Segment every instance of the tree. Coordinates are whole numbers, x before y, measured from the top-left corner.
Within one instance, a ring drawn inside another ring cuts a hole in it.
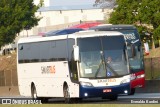
[[[36,17],[35,14],[42,4],[43,0],[38,6],[34,5],[33,0],[1,0],[0,5],[0,47],[6,44],[11,43],[12,43],[16,36],[16,34],[27,28],[28,29],[30,29],[38,24],[38,22],[41,18],[40,17]]]
[[[139,11],[140,15],[139,13],[139,17],[141,17],[143,23],[148,24],[146,25],[150,25],[154,28],[152,29],[147,29],[151,31],[148,31],[152,33],[150,34],[153,34],[151,38],[153,39],[151,40],[155,40],[156,45],[158,44],[158,40],[160,39],[159,31],[160,33],[160,1],[158,0],[142,0],[142,1]]]
[[[114,11],[111,15],[111,18],[109,20],[110,23],[117,24],[121,23],[122,24],[132,24],[137,21],[137,12],[138,8],[137,6],[138,4],[139,3],[133,0],[117,0],[117,4],[119,5],[115,8],[114,7]]]
[[[160,36],[160,35],[156,35],[159,34],[154,32],[160,32],[159,30],[160,22],[160,0],[116,0],[117,6],[118,7],[114,8],[114,12],[112,13],[110,17],[109,22],[115,24],[133,24],[137,26],[140,33],[142,35],[143,32],[151,33],[150,34],[152,37],[149,38],[154,38],[155,40],[155,37],[158,38],[160,38],[156,36],[159,36]],[[144,35],[140,37],[143,39],[143,36],[146,36]],[[155,35],[153,37],[151,34]]]

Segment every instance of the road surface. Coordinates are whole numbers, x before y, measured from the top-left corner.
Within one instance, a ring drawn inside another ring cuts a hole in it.
[[[77,103],[79,104],[151,104],[149,103],[154,104],[160,104],[160,93],[137,93],[134,95],[119,95],[118,100],[116,101],[110,101],[109,99],[93,98],[84,99],[81,101]],[[51,98],[53,99],[49,99],[47,103],[48,104],[64,104],[64,99],[62,98]],[[19,98],[17,99],[22,99],[22,100],[27,97],[17,96],[13,96],[15,97],[0,97],[0,103],[2,103],[2,99],[11,99],[11,98],[15,99]]]

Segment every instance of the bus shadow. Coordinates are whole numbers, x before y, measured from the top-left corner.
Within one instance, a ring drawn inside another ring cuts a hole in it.
[[[108,99],[96,98],[86,98],[88,99],[84,99],[79,101],[73,101],[70,103],[68,104],[95,104],[93,103],[97,104],[101,104],[105,103],[103,104],[108,103],[114,103],[117,101],[112,101]],[[66,104],[63,98],[51,98],[53,99],[49,99],[47,103],[43,103],[46,104]]]

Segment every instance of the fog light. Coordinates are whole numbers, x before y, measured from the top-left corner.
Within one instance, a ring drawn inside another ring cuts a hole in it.
[[[126,94],[129,92],[126,90],[123,92]]]
[[[84,96],[87,97],[88,95],[88,93],[84,93]]]

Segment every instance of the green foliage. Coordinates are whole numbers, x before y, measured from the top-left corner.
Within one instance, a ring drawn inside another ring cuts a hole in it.
[[[142,0],[141,5],[140,3],[140,7],[138,11],[139,14],[138,14],[141,19],[143,23],[147,24],[151,24],[155,30],[160,24],[160,1],[158,0]]]
[[[159,24],[158,28],[155,29],[153,33],[154,35],[154,39],[156,40],[160,40],[160,26]]]
[[[137,8],[138,3],[137,1],[131,0],[117,0],[117,4],[119,5],[115,8],[114,7],[114,11],[111,15],[111,17],[109,21],[109,22],[115,24],[133,24],[138,19],[137,14],[138,6]]]
[[[35,16],[35,12],[40,8],[40,5],[36,6],[35,4],[34,6],[33,0],[0,0],[0,47],[6,44],[13,42],[13,41],[15,38],[16,34],[20,32],[25,29],[25,28],[30,29],[38,24],[38,21],[41,19]]]
[[[137,26],[138,29],[140,34],[142,35],[141,38],[144,39],[142,38],[147,37],[142,33],[146,32],[150,34],[150,37],[148,38],[152,39],[152,33],[154,38],[159,38],[160,40],[160,0],[116,0],[117,4],[117,6],[118,7],[114,8],[114,11],[110,16],[109,22],[113,24],[132,24],[136,26]]]

